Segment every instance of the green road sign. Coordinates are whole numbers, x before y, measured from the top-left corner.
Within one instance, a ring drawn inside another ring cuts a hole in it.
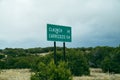
[[[47,24],[47,40],[50,41],[56,41],[67,42],[71,42],[72,41],[71,38],[72,40],[71,31],[71,27],[63,26],[59,25]]]

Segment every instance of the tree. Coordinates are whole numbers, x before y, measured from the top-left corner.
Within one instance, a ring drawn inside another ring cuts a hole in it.
[[[90,63],[90,66],[93,67],[97,68],[101,68],[101,63],[104,59],[107,55],[108,56],[113,49],[114,48],[110,47],[104,46],[106,47],[98,47],[94,48],[90,54],[92,54],[88,56],[90,56],[90,61],[89,59]]]

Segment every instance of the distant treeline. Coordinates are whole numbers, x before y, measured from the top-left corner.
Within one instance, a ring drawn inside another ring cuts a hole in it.
[[[30,54],[43,53],[51,51],[53,51],[54,48],[52,47],[47,47],[45,48],[31,48],[27,49],[19,48],[8,48],[2,49],[1,48],[0,53],[10,54],[14,54],[25,53],[29,54],[28,53]]]

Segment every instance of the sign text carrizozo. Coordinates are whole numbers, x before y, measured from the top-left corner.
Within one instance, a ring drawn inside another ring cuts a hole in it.
[[[47,24],[47,40],[50,41],[56,41],[67,42],[71,42],[71,36],[72,38],[71,33],[71,27],[63,26],[59,25]]]

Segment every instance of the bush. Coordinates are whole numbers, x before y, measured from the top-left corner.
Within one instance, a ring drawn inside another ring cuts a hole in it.
[[[120,50],[118,49],[119,50],[114,50],[111,54],[104,59],[102,63],[102,68],[104,72],[108,72],[109,70],[109,72],[120,73]]]
[[[109,55],[109,52],[110,54],[113,49],[114,48],[109,47],[105,46],[107,47],[97,47],[92,50],[89,56],[89,58],[90,66],[96,68],[101,68],[101,63],[104,59],[105,57]]]
[[[72,76],[70,70],[68,68],[67,64],[64,62],[59,62],[59,65],[56,66],[53,62],[54,61],[51,62],[47,65],[41,62],[40,62],[38,66],[39,68],[37,72],[35,73],[36,74],[31,76],[31,80],[72,80]]]
[[[89,75],[90,73],[88,61],[85,56],[83,51],[71,49],[70,50],[66,50],[66,61],[68,64],[68,66],[72,74],[72,75],[76,76]],[[46,65],[50,63],[50,62],[53,57],[53,53],[50,54],[40,58],[38,62],[42,62]],[[57,64],[59,64],[59,61],[63,60],[63,52],[61,51],[57,51]],[[33,70],[34,71],[38,70],[38,67],[34,67]]]
[[[5,58],[5,55],[1,55],[0,53],[0,59]]]
[[[4,69],[5,67],[5,62],[4,61],[0,61],[0,69]]]
[[[72,74],[76,76],[89,75],[90,73],[88,61],[84,55],[80,50],[76,51],[75,50],[72,50],[68,51],[67,57],[70,70],[71,70]]]
[[[30,68],[30,62],[24,59],[19,59],[18,62],[17,61],[14,65],[15,68],[20,68],[18,69],[25,68]]]

